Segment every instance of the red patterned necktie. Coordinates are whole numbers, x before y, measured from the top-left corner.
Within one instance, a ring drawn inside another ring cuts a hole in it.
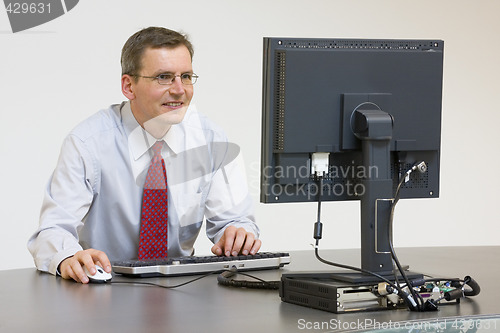
[[[152,148],[154,155],[147,173],[144,187],[142,207],[140,236],[138,256],[139,259],[147,259],[166,258],[168,245],[168,205],[167,182],[164,160],[161,155],[161,150],[163,145],[163,141],[157,141]]]

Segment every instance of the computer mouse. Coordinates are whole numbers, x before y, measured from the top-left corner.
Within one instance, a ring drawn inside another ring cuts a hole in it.
[[[110,282],[113,276],[109,273],[105,272],[103,268],[98,265],[95,265],[96,271],[95,275],[91,275],[89,271],[87,269],[85,265],[84,267],[84,271],[88,277],[90,282],[97,283],[103,283]]]

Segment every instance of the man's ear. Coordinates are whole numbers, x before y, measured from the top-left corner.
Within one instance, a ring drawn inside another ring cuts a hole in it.
[[[133,80],[131,76],[127,74],[124,74],[121,79],[121,86],[123,95],[128,99],[131,100],[135,99]]]

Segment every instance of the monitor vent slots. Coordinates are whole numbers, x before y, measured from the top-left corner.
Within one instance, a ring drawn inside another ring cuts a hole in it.
[[[427,169],[428,168],[426,172],[422,174],[418,172],[413,172],[410,176],[410,180],[403,184],[402,188],[414,188],[427,189],[429,186],[429,170],[432,166],[427,165]],[[395,190],[399,181],[400,174],[400,170],[408,170],[412,168],[413,164],[409,163],[402,164],[398,169],[399,163],[395,163],[391,165],[391,172],[393,177],[396,181],[392,183]]]
[[[440,46],[438,42],[426,41],[407,41],[385,40],[372,40],[368,41],[358,40],[347,40],[339,39],[337,40],[320,41],[312,40],[288,40],[280,42],[284,48],[294,48],[317,49],[327,48],[344,49],[364,49],[387,50],[420,50],[439,49]]]
[[[284,52],[276,52],[275,58],[277,70],[275,76],[276,83],[275,98],[275,116],[274,123],[275,124],[274,131],[274,147],[273,147],[275,151],[284,151],[284,142],[285,98],[286,53]]]

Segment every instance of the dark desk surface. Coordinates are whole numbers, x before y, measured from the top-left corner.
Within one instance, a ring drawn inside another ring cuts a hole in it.
[[[0,332],[206,332],[319,332],[330,331],[333,326],[314,329],[314,323],[329,323],[340,326],[344,322],[357,329],[353,323],[369,321],[377,323],[416,320],[431,320],[461,316],[500,314],[500,289],[497,283],[500,272],[500,247],[445,247],[441,248],[405,248],[397,250],[401,263],[410,265],[412,270],[440,277],[461,277],[471,275],[482,286],[480,295],[463,301],[458,305],[441,306],[438,312],[415,313],[404,310],[397,310],[342,314],[335,314],[281,302],[277,291],[240,289],[218,286],[215,275],[176,289],[168,289],[130,284],[84,285],[39,272],[32,268],[0,271]],[[269,280],[278,280],[282,271],[331,270],[316,260],[312,251],[291,252],[293,262],[284,269],[273,271],[253,272],[257,276]],[[347,264],[357,265],[359,261],[359,250],[330,250],[321,252],[323,257]],[[193,277],[153,278],[138,280],[167,285],[173,285],[188,280]],[[134,281],[117,275],[112,281]]]

